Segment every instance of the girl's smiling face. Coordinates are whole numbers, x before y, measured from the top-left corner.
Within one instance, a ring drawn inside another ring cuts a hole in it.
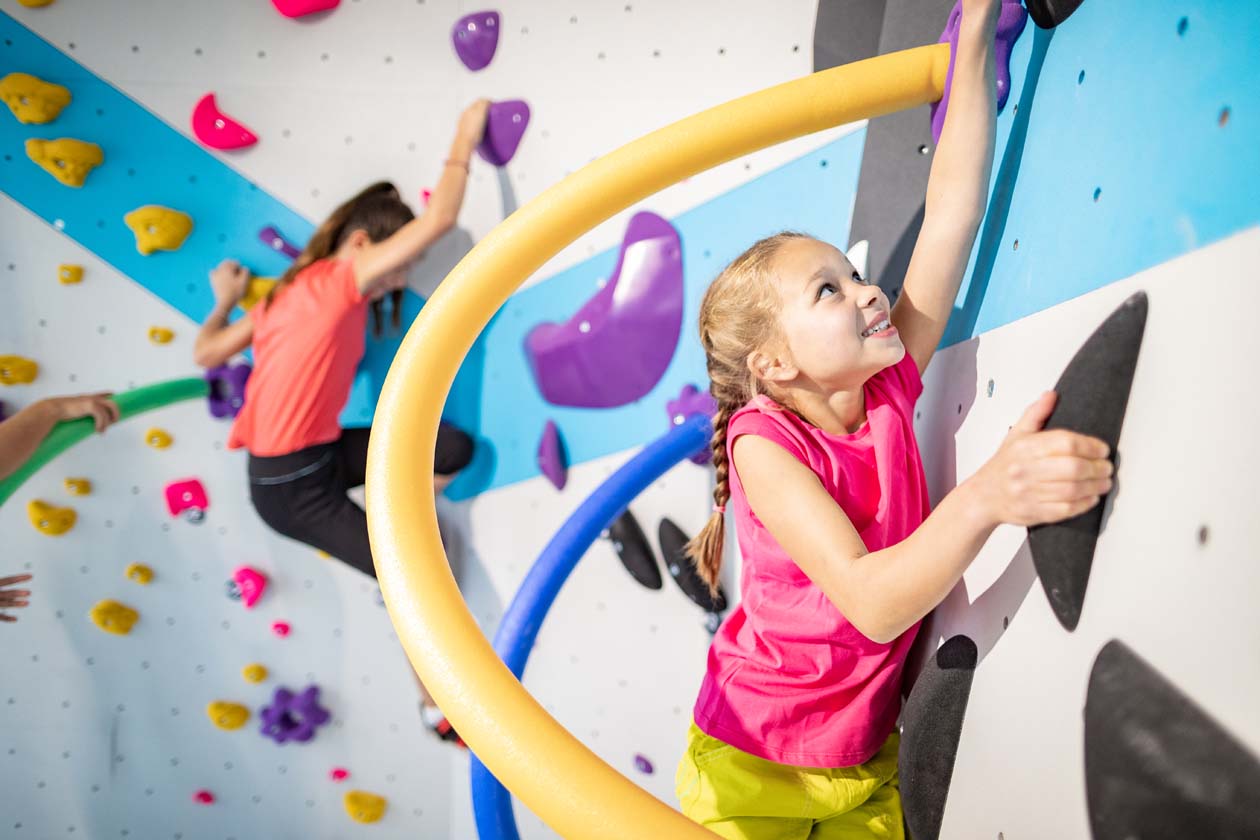
[[[872,375],[902,360],[906,351],[895,328],[890,323],[890,303],[880,288],[862,279],[842,252],[832,246],[809,237],[785,242],[773,259],[773,276],[781,301],[778,324],[786,346],[765,356],[778,358],[779,365],[766,368],[764,377],[783,387],[802,386],[823,392],[859,388]]]

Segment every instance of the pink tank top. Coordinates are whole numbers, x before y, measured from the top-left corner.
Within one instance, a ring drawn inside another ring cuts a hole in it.
[[[727,509],[734,517],[742,559],[741,600],[720,627],[710,649],[706,673],[693,714],[699,729],[747,753],[784,764],[825,768],[852,766],[868,762],[888,737],[899,714],[902,668],[918,629],[918,624],[888,645],[871,641],[856,630],[786,553],[751,510],[733,463],[730,472],[731,497]],[[870,378],[864,386],[867,423],[854,434],[834,435],[817,428],[763,396],[736,412],[728,424],[728,454],[739,435],[756,434],[775,442],[810,468],[849,517],[871,553],[902,541],[922,523],[931,509],[913,427],[914,405],[923,388],[915,362],[908,352],[902,361]]]
[[[244,404],[229,434],[228,448],[244,447],[257,456],[285,455],[311,446],[336,440],[341,434],[339,416],[348,398],[358,364],[364,354],[368,300],[359,293],[351,260],[324,259],[307,266],[269,305],[258,303],[247,315],[253,319],[254,369],[247,383]]]

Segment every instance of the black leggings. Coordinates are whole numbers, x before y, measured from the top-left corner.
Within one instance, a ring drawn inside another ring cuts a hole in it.
[[[266,457],[250,455],[248,465],[251,499],[262,520],[279,533],[326,552],[370,576],[375,577],[364,511],[346,496],[348,489],[364,484],[370,428],[344,429],[339,440],[280,456]],[[454,475],[469,463],[473,453],[473,441],[467,434],[443,421],[439,428],[435,456],[435,473],[442,476]]]

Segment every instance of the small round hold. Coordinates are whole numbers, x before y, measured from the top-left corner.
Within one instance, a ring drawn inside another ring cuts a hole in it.
[[[277,636],[283,638],[288,636],[291,631],[291,627],[287,622],[281,621],[276,621],[271,625],[272,632]]]
[[[203,789],[195,792],[193,798],[195,802],[206,805],[214,803],[215,797],[213,793],[208,790]]]
[[[651,761],[641,754],[636,754],[634,757],[635,768],[640,772],[649,775],[654,774],[654,767]]]
[[[335,782],[340,782],[348,778],[349,773],[345,768],[337,767],[330,770],[330,779]]]
[[[225,590],[228,597],[233,600],[240,600],[242,596],[239,586],[234,579],[228,579],[225,584]]]
[[[188,522],[195,525],[203,523],[206,517],[206,511],[197,507],[189,507],[183,511],[182,516]]]

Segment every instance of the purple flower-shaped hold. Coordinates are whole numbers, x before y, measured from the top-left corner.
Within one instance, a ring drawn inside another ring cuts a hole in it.
[[[1028,15],[1019,0],[1002,0],[996,32],[995,54],[997,95],[997,109],[1000,114],[1008,98],[1011,84],[1009,68],[1012,47],[1023,31]],[[938,43],[951,43],[951,59],[946,79],[945,92],[941,100],[931,106],[932,131],[934,142],[939,142],[947,112],[953,76],[953,63],[957,50],[962,15],[961,0],[958,1],[952,11]]]
[[[261,731],[264,736],[271,738],[280,744],[290,741],[307,742],[313,739],[319,726],[326,724],[331,718],[330,712],[319,704],[319,686],[312,684],[296,695],[285,687],[278,687],[274,693],[272,703],[261,710],[262,725]]]
[[[666,410],[672,425],[681,425],[692,415],[703,414],[712,419],[717,411],[717,402],[708,392],[700,391],[696,386],[689,384],[683,387],[678,397],[667,402]],[[693,455],[690,460],[699,465],[703,465],[711,461],[711,452],[706,449]]]
[[[246,363],[209,368],[204,375],[208,385],[208,402],[211,415],[216,418],[235,418],[244,404],[246,383],[252,371],[252,367]]]

